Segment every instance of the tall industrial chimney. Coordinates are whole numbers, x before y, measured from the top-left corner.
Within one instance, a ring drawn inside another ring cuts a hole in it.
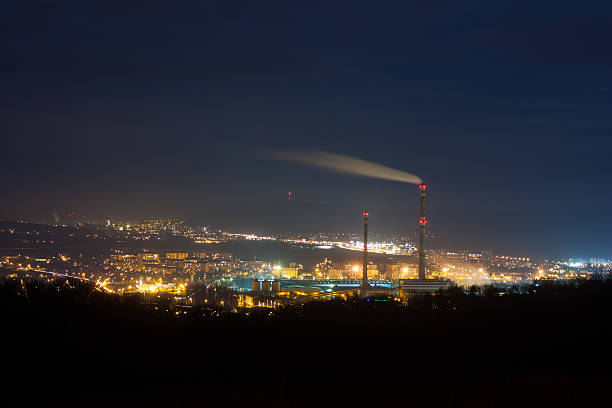
[[[425,207],[426,185],[423,183],[419,185],[420,193],[420,212],[419,225],[420,229],[419,234],[419,265],[418,278],[422,280],[426,279],[425,266],[426,266],[425,251],[425,230],[427,222],[425,215]]]
[[[365,210],[363,214],[364,220],[364,238],[363,261],[363,268],[362,283],[362,287],[364,290],[369,287],[367,273],[367,262],[368,264],[367,255],[367,250],[368,228],[368,217],[369,213]]]

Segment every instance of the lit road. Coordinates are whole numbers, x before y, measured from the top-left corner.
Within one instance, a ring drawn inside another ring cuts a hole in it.
[[[109,278],[102,282],[97,281],[95,282],[90,279],[82,277],[64,274],[59,273],[57,272],[42,270],[27,268],[16,268],[17,271],[43,273],[67,278],[76,279],[83,281],[94,283],[96,285],[96,289],[104,289],[107,291],[109,291],[105,286]]]

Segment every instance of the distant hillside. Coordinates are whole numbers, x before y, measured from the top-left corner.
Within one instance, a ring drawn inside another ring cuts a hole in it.
[[[0,248],[105,248],[128,247],[167,248],[188,248],[194,246],[193,241],[183,237],[165,237],[160,240],[137,240],[114,236],[113,232],[105,229],[85,228],[77,228],[65,226],[58,226],[15,221],[0,221]]]
[[[603,240],[597,245],[585,244],[584,237],[590,233],[602,235],[612,223],[610,212],[605,210],[589,213],[594,217],[606,221],[585,230],[581,215],[585,212],[580,209],[569,211],[528,212],[509,209],[500,209],[493,206],[485,211],[478,211],[467,208],[457,209],[451,208],[444,203],[433,203],[427,208],[428,228],[427,248],[491,250],[498,254],[548,257],[587,254],[609,254],[608,241]],[[219,227],[232,232],[274,233],[301,232],[346,232],[361,233],[363,208],[349,205],[345,206],[321,203],[283,200],[235,207],[204,210],[187,218],[191,222]],[[390,234],[397,233],[410,237],[416,237],[418,226],[418,209],[410,202],[406,208],[369,208],[369,230],[371,234]]]
[[[362,213],[365,209],[354,206],[341,206],[311,202],[303,202],[286,200],[264,203],[254,204],[230,208],[223,208],[206,210],[191,216],[189,221],[209,225],[218,226],[230,231],[266,233],[308,232],[327,232],[331,231],[346,232],[358,232],[362,230]],[[370,213],[370,230],[374,233],[404,233],[408,234],[416,230],[414,221],[416,214],[410,214],[407,210],[367,208]]]

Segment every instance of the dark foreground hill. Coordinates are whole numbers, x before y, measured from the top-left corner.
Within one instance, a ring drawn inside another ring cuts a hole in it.
[[[492,290],[469,294],[455,289],[443,295],[414,297],[407,305],[381,299],[321,302],[277,310],[252,310],[250,314],[226,314],[205,318],[197,311],[191,316],[178,319],[167,313],[148,310],[135,300],[101,294],[84,285],[39,286],[33,283],[5,280],[0,287],[5,381],[4,398],[14,406],[240,406],[361,406],[398,404],[420,406],[567,406],[602,406],[612,401],[610,363],[612,330],[608,322],[612,304],[612,281],[588,281],[570,285],[548,284],[532,288],[529,294],[510,293],[502,296]]]

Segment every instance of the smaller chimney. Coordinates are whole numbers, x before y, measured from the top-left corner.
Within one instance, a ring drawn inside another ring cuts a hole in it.
[[[363,291],[369,287],[368,281],[367,270],[367,262],[368,264],[367,255],[367,251],[368,229],[368,218],[369,214],[367,210],[363,212],[364,222],[364,235],[363,264],[362,287]]]

